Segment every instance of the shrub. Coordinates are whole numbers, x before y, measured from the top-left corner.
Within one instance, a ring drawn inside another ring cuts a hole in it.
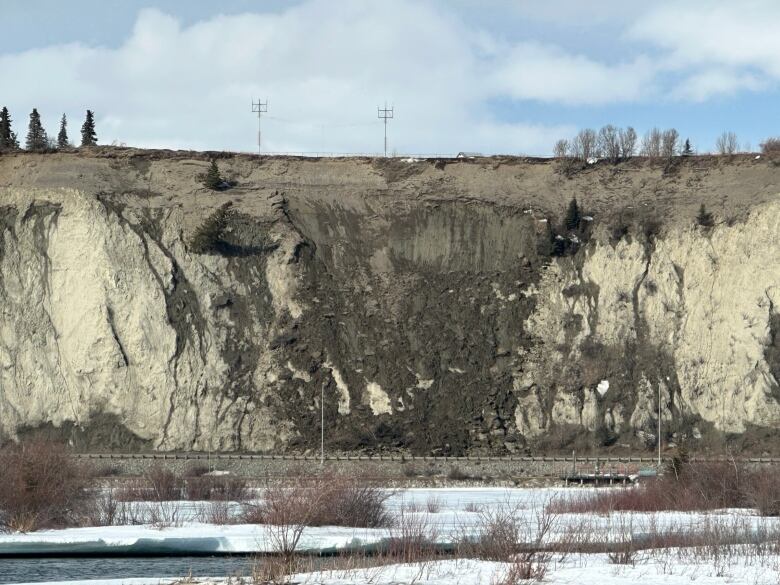
[[[183,494],[183,481],[174,473],[159,465],[155,465],[145,472],[142,477],[128,482],[117,491],[117,498],[122,501],[149,501],[153,502],[176,501],[181,499]]]
[[[545,542],[554,527],[556,517],[550,506],[536,510],[535,526],[521,519],[522,513],[516,506],[505,504],[481,513],[479,525],[479,539],[473,552],[478,558],[506,563],[510,563],[502,580],[497,583],[512,585],[519,582],[530,580],[542,580],[546,574],[552,555],[545,547]]]
[[[200,511],[200,518],[202,522],[212,524],[223,525],[232,523],[235,519],[230,503],[225,500],[220,501],[209,501]]]
[[[290,487],[274,486],[266,489],[260,503],[247,507],[244,517],[247,522],[277,525],[340,526],[374,528],[391,526],[393,520],[383,505],[390,493],[376,487],[361,484],[356,481],[345,478],[332,476],[316,479],[311,482],[297,484]]]
[[[774,137],[765,140],[761,145],[762,153],[767,154],[780,153],[780,138]]]
[[[494,578],[492,582],[495,585],[520,585],[529,581],[543,581],[548,569],[548,563],[539,563],[529,562],[523,558],[518,558],[509,563],[505,572],[498,577]]]
[[[409,514],[402,511],[390,533],[386,546],[385,554],[404,563],[413,563],[429,558],[436,553],[436,529],[429,523],[427,515]]]
[[[12,530],[29,531],[45,528],[60,528],[78,523],[88,507],[90,495],[86,488],[87,470],[76,462],[63,446],[37,439],[28,442],[4,447],[0,452],[0,527]]]
[[[426,509],[429,514],[436,514],[441,511],[442,503],[440,499],[434,496],[427,498],[426,505]]]
[[[780,474],[767,470],[761,470],[751,474],[751,477],[746,481],[745,498],[747,504],[757,509],[760,515],[765,516],[780,516]]]
[[[620,543],[619,543],[615,550],[607,553],[610,564],[623,565],[634,565],[636,561],[636,551],[630,541],[625,541]]]
[[[603,514],[620,511],[648,512],[706,510],[747,506],[753,497],[758,502],[759,494],[752,495],[756,472],[750,472],[737,462],[697,462],[683,465],[676,475],[668,473],[661,477],[629,488],[595,493],[574,499],[556,501],[551,507],[552,511],[559,513],[588,513],[593,512]]]
[[[198,477],[189,477],[184,480],[184,496],[187,500],[208,501],[227,501],[240,502],[249,499],[250,494],[246,482],[243,478],[228,475],[218,476],[203,475]]]
[[[447,478],[451,480],[464,480],[471,479],[470,475],[463,471],[456,465],[452,465],[448,471]]]

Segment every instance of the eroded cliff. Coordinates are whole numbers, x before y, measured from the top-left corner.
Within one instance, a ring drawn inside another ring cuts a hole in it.
[[[326,160],[221,156],[220,167],[237,185],[219,194],[202,189],[198,178],[208,164],[208,154],[99,149],[89,153],[3,155],[0,160],[0,433],[6,439],[42,429],[73,441],[79,448],[301,451],[319,444],[321,394],[323,398],[329,449],[406,449],[416,453],[515,452],[571,448],[636,448],[655,443],[659,394],[665,439],[719,446],[728,440],[758,451],[776,451],[774,432],[780,424],[780,323],[779,167],[770,159],[690,158],[671,164],[638,160],[565,172],[557,163],[506,158],[444,161],[354,159]],[[215,209],[229,199],[235,211],[217,249],[195,254],[190,243],[192,234]],[[577,197],[588,217],[575,235],[559,227],[570,197]],[[712,229],[695,225],[698,204],[705,203],[718,219]],[[558,233],[573,249],[561,256],[550,255]]]

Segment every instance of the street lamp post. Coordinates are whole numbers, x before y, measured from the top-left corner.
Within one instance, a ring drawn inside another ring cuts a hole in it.
[[[659,382],[658,387],[658,470],[660,473],[661,463],[661,385]]]

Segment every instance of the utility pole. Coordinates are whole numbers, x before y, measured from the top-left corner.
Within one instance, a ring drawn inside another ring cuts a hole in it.
[[[256,102],[252,100],[252,112],[257,113],[258,117],[258,153],[261,153],[261,117],[263,113],[267,113],[268,109],[268,100],[263,102],[259,100]]]
[[[325,383],[323,382],[321,386],[321,399],[320,403],[321,409],[321,467],[324,469],[324,391]]]
[[[378,115],[378,119],[383,119],[384,123],[384,156],[387,157],[387,127],[388,119],[392,119],[394,116],[393,107],[387,108],[386,102],[384,108],[377,107]]]

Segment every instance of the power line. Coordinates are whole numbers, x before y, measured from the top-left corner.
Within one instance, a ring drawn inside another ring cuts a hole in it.
[[[253,99],[252,104],[252,112],[257,113],[258,117],[258,153],[262,153],[261,146],[261,118],[262,114],[268,112],[268,102],[267,98],[265,102],[258,100],[256,103]]]
[[[388,119],[392,119],[394,115],[393,107],[387,108],[386,102],[384,108],[377,107],[378,117],[379,119],[383,119],[384,123],[384,156],[387,157],[387,123]]]
[[[274,116],[266,116],[265,119],[273,121],[277,123],[285,124],[295,126],[311,128],[340,128],[363,127],[375,126],[378,122],[376,121],[368,123],[367,122],[353,123],[318,123],[298,121],[287,118],[285,118]]]

